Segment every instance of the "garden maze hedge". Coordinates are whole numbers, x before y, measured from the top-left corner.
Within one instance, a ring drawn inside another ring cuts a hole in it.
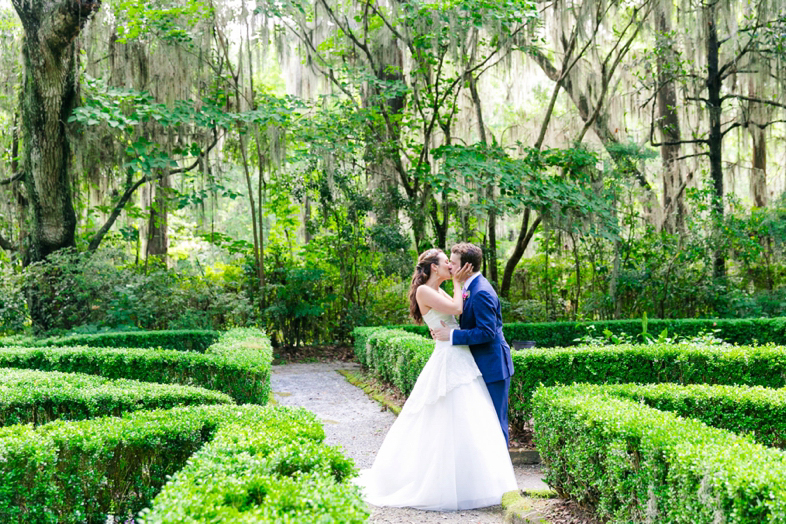
[[[562,494],[593,508],[603,522],[741,523],[786,522],[786,347],[773,345],[723,345],[692,343],[656,343],[643,345],[591,346],[534,349],[512,352],[516,372],[510,385],[510,423],[521,426],[534,419],[536,444],[547,467],[547,482]],[[407,330],[373,327],[354,330],[356,359],[379,378],[392,383],[408,394],[434,346],[432,341]]]
[[[323,445],[324,433],[318,418],[304,410],[264,406],[270,393],[271,344],[262,332],[251,329],[237,329],[213,337],[210,347],[194,346],[194,339],[181,345],[181,350],[89,347],[0,347],[0,522],[37,523],[105,523],[110,516],[117,522],[173,523],[192,522],[364,522],[368,511],[349,479],[355,474],[354,464],[336,449]],[[178,345],[175,334],[135,335],[137,342],[169,340],[171,348]],[[133,338],[116,339],[125,346],[134,342]]]
[[[753,318],[749,319],[669,319],[590,321],[576,322],[520,323],[509,323],[504,325],[503,331],[512,348],[514,341],[533,341],[538,348],[580,346],[577,340],[587,335],[591,326],[597,336],[603,336],[604,330],[616,336],[628,335],[634,337],[645,331],[650,334],[656,336],[665,330],[669,336],[691,337],[703,333],[717,333],[717,336],[727,342],[745,345],[756,342],[761,344],[772,343],[786,346],[786,318]],[[428,328],[423,325],[402,325],[394,328],[428,337]]]

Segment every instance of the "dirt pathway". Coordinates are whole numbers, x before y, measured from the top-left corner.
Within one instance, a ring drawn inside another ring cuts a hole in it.
[[[354,459],[359,469],[369,468],[389,428],[395,419],[394,415],[366,396],[362,390],[348,383],[336,370],[343,369],[359,369],[358,364],[341,362],[307,364],[289,364],[273,367],[271,380],[275,399],[280,405],[301,406],[315,413],[324,423],[327,444],[342,446],[346,455]],[[501,506],[477,510],[441,513],[409,509],[372,507],[373,511],[369,522],[376,523],[490,523],[499,524],[504,520]],[[520,489],[546,489],[537,467],[524,466],[515,468]]]

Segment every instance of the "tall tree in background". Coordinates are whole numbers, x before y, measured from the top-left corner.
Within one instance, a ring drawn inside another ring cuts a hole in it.
[[[391,4],[370,0],[348,6],[328,0],[317,0],[313,13],[302,6],[291,17],[299,22],[297,27],[289,26],[289,30],[300,38],[314,66],[341,92],[351,100],[368,98],[368,93],[376,94],[377,102],[365,112],[359,107],[358,113],[367,120],[368,137],[373,148],[388,160],[382,162],[385,181],[395,181],[396,193],[401,188],[416,245],[420,247],[428,243],[428,225],[430,220],[436,246],[445,247],[450,223],[450,203],[445,184],[436,182],[433,149],[454,139],[459,109],[457,100],[468,79],[475,80],[506,57],[515,48],[526,45],[535,15],[534,5],[518,0],[495,3],[471,0],[435,5],[395,1]],[[360,88],[367,94],[357,98],[354,93]],[[395,177],[389,177],[389,168],[395,168]],[[402,59],[400,48],[407,54]]]
[[[75,40],[89,19],[100,7],[100,1],[64,0],[13,0],[13,4],[24,27],[25,35],[23,50],[25,69],[25,79],[21,98],[24,160],[22,168],[33,219],[29,262],[41,261],[49,254],[61,248],[74,246],[75,241],[76,219],[71,192],[71,153],[65,124],[78,102],[77,54]]]
[[[681,134],[674,69],[680,66],[674,48],[672,25],[672,1],[657,0],[655,9],[657,82],[656,93],[658,112],[657,121],[663,143],[660,147],[663,172],[663,197],[662,202],[664,210],[662,224],[665,231],[675,233],[683,230],[686,210],[683,196],[682,171],[680,161],[681,148],[680,141]]]
[[[716,227],[722,227],[725,212],[724,141],[731,131],[739,127],[753,127],[759,132],[782,120],[771,114],[764,122],[754,116],[761,115],[760,106],[786,109],[786,104],[760,95],[773,80],[771,75],[761,73],[769,69],[769,64],[780,59],[776,45],[770,36],[771,27],[780,27],[778,18],[786,4],[779,0],[773,6],[769,0],[759,0],[744,6],[730,0],[713,0],[706,3],[698,3],[692,6],[691,15],[680,29],[684,49],[678,61],[685,67],[673,67],[673,74],[678,74],[688,102],[697,109],[696,115],[706,111],[707,119],[699,125],[690,138],[667,137],[656,145],[674,147],[691,145],[698,155],[707,155],[709,162],[709,180],[713,195],[711,209]],[[725,277],[727,269],[727,255],[725,246],[716,246],[712,261],[715,277]],[[754,150],[754,160],[761,164],[762,158]],[[783,76],[782,67],[770,69]],[[654,128],[657,119],[653,118],[652,123]],[[751,89],[758,94],[752,97]],[[756,87],[751,88],[751,80]]]

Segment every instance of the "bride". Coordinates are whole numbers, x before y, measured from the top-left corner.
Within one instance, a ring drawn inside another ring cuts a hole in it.
[[[409,507],[442,511],[470,509],[500,504],[503,493],[518,489],[504,436],[485,383],[468,346],[454,346],[445,341],[437,341],[434,351],[421,373],[400,414],[388,433],[370,469],[362,471],[358,480],[367,502],[379,506]],[[431,329],[458,326],[454,316],[462,313],[463,305],[461,285],[471,273],[471,265],[453,269],[447,256],[440,249],[430,249],[419,256],[409,294],[411,316],[419,323],[425,321]],[[440,284],[453,278],[453,297],[442,290]]]

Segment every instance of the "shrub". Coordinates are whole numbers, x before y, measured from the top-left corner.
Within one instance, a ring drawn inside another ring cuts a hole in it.
[[[234,513],[239,516],[274,515],[288,521],[317,521],[310,517],[336,516],[348,511],[348,522],[360,522],[368,515],[356,491],[344,482],[355,471],[350,461],[334,450],[321,445],[324,434],[316,417],[302,409],[295,410],[246,405],[186,407],[128,414],[119,418],[108,417],[78,422],[55,422],[38,427],[14,426],[0,429],[0,446],[4,450],[0,468],[0,514],[5,522],[36,523],[104,523],[108,514],[127,519],[146,506],[169,478],[185,465],[186,469],[173,479],[147,514],[147,522],[211,522],[210,511]],[[321,490],[305,501],[292,500],[316,486]],[[182,496],[174,505],[167,505],[168,496],[179,491]],[[322,503],[313,506],[307,501],[316,499]]]
[[[38,331],[50,334],[73,330],[81,326],[108,327],[129,326],[144,329],[213,329],[245,325],[252,321],[255,314],[250,301],[237,289],[240,283],[225,279],[213,270],[206,274],[201,269],[181,261],[176,269],[169,269],[151,260],[151,264],[135,265],[122,250],[109,249],[81,252],[71,249],[63,249],[51,254],[46,261],[29,265],[23,272],[24,285],[37,302],[37,316],[34,320],[34,326]]]
[[[0,335],[19,332],[24,329],[27,318],[26,305],[21,283],[21,277],[13,271],[13,266],[0,259]]]
[[[642,403],[659,410],[673,412],[685,418],[695,418],[710,426],[728,430],[740,434],[748,434],[760,444],[782,448],[786,447],[786,390],[765,388],[758,386],[736,386],[697,384],[685,386],[671,383],[641,385],[635,384],[591,385],[583,384],[570,387],[570,391],[608,397],[627,399]]]
[[[226,393],[239,402],[266,403],[270,392],[270,365],[272,358],[272,349],[269,341],[262,331],[249,328],[236,328],[225,333],[202,354],[172,350],[121,348],[92,348],[88,347],[38,348],[10,347],[0,348],[0,366],[5,367],[83,373],[102,376],[115,379],[125,378],[149,382],[190,385],[195,385]]]
[[[717,330],[717,335],[727,342],[743,345],[755,342],[764,343],[786,344],[786,318],[753,318],[749,319],[649,319],[646,323],[648,333],[656,336],[667,329],[669,336],[690,337]],[[625,334],[637,337],[643,330],[643,321],[638,319],[626,320],[587,322],[515,323],[511,323],[503,325],[503,331],[507,340],[511,345],[514,340],[533,340],[538,348],[555,347],[567,347],[579,345],[577,341],[587,334],[589,326],[594,326],[595,333],[602,333],[607,330],[618,337]],[[429,334],[427,326],[407,325],[390,327],[426,336]]]
[[[635,402],[574,388],[539,388],[533,400],[538,448],[547,467],[546,481],[561,494],[593,508],[601,520],[611,522],[680,522],[703,523],[728,522],[743,523],[786,522],[786,454],[725,430],[710,427],[697,420],[684,419],[672,413],[660,411]]]
[[[202,330],[171,330],[167,331],[145,331],[117,332],[53,337],[36,340],[30,345],[38,347],[70,347],[79,346],[124,348],[122,347],[143,348],[157,348],[203,352],[219,339],[220,333],[216,331]]]
[[[644,384],[660,383],[745,385],[778,388],[786,386],[786,348],[777,346],[726,346],[691,344],[653,344],[566,348],[540,348],[512,352],[515,373],[511,379],[509,416],[512,424],[521,427],[529,421],[532,415],[532,396],[539,385],[549,386],[574,383],[615,384],[632,382]],[[435,344],[429,339],[402,331],[383,328],[358,328],[354,331],[355,341],[355,353],[360,363],[373,371],[380,379],[393,383],[408,394],[431,353]]]
[[[391,330],[384,328],[357,328],[353,333],[355,337],[355,353],[360,363],[371,370],[379,379],[393,384],[405,394],[409,394],[433,350],[435,344],[431,340],[400,330]]]
[[[90,375],[24,370],[0,369],[0,426],[31,423],[37,425],[56,420],[80,420],[104,416],[116,416],[137,410],[166,409],[178,406],[220,404],[234,403],[228,395],[196,387],[154,384],[128,380],[114,380]]]
[[[151,509],[141,512],[141,522],[148,524],[194,522],[339,522],[355,523],[365,522],[368,512],[355,487],[346,481],[356,473],[351,460],[344,458],[337,449],[322,445],[322,432],[315,416],[303,410],[297,413],[312,425],[313,429],[308,438],[293,438],[291,427],[280,420],[262,427],[258,424],[238,423],[219,433],[214,440],[192,458],[184,469],[178,472],[155,499]]]
[[[786,386],[786,348],[775,346],[710,346],[687,344],[655,344],[651,345],[626,345],[620,346],[536,349],[512,352],[516,372],[511,383],[510,396],[510,420],[515,425],[520,425],[529,420],[532,412],[532,396],[539,384],[547,386],[578,383],[605,384],[633,383],[650,384],[655,383],[753,385],[775,388]]]

